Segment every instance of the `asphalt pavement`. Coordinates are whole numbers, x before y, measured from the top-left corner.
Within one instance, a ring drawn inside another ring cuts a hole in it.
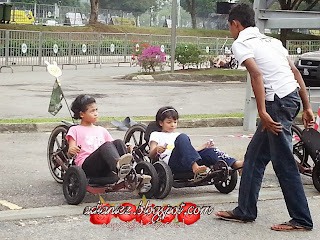
[[[155,116],[157,110],[161,107],[167,105],[173,105],[182,115],[191,114],[209,114],[232,113],[240,113],[244,111],[245,95],[245,83],[232,81],[223,83],[199,80],[195,76],[193,81],[184,82],[171,79],[167,81],[162,80],[160,81],[141,79],[133,80],[125,80],[120,78],[121,76],[140,71],[140,67],[117,66],[115,65],[103,65],[102,68],[95,68],[91,65],[87,66],[79,66],[78,70],[70,69],[64,69],[60,79],[63,91],[69,105],[75,99],[77,95],[86,93],[95,97],[97,101],[100,116],[118,117],[137,116]],[[47,112],[53,85],[55,80],[44,68],[35,69],[35,72],[22,72],[19,68],[12,73],[0,73],[0,117],[5,119],[28,118],[49,118],[54,116]],[[70,117],[69,113],[64,101],[63,107],[56,117]]]

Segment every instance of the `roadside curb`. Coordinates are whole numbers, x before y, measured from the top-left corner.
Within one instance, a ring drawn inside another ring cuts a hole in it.
[[[161,74],[139,74],[141,75],[134,74],[130,74],[125,76],[124,79],[129,80],[137,80],[158,81],[176,81],[193,82],[202,81],[219,82],[223,83],[224,82],[233,82],[237,83],[242,82],[246,82],[246,76],[237,76],[215,75],[206,75],[204,74],[200,75],[184,73],[163,73]]]
[[[179,119],[179,128],[189,128],[212,127],[228,127],[243,126],[244,117],[226,117],[224,118],[200,119],[195,119],[189,120]],[[24,124],[20,123],[10,123],[6,124],[4,123],[0,124],[0,133],[17,133],[40,132],[50,132],[57,126],[63,124],[60,122],[49,122],[47,123],[28,123]],[[108,129],[116,129],[114,125],[109,121],[102,121],[97,123],[97,125],[104,127]],[[296,119],[294,123],[301,125],[302,123],[301,119]],[[150,121],[137,121],[137,123],[141,123],[147,125]]]
[[[179,119],[179,128],[187,128],[210,127],[215,127],[238,126],[242,126],[243,122],[243,118],[216,118],[212,119],[197,119],[187,120]],[[0,133],[8,133],[21,132],[19,133],[28,132],[51,132],[54,128],[63,123],[55,122],[49,122],[47,123],[28,123],[24,124],[20,123],[16,123],[0,124]],[[110,121],[102,121],[97,123],[97,125],[104,127],[108,129],[117,129]],[[147,125],[150,121],[137,121],[137,123],[141,123]]]

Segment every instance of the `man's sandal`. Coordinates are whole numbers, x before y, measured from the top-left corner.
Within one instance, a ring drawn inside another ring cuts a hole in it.
[[[223,220],[236,222],[245,223],[249,222],[253,222],[253,220],[243,220],[236,216],[235,216],[233,211],[220,211],[215,213],[216,216]]]
[[[271,230],[278,231],[310,231],[313,229],[305,227],[295,224],[291,222],[285,222],[281,224],[277,224],[271,227]]]

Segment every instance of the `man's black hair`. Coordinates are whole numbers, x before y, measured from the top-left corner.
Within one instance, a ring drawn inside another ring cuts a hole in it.
[[[255,27],[255,13],[252,7],[247,4],[243,3],[239,3],[241,4],[237,4],[232,7],[229,13],[228,22],[230,23],[234,20],[238,20],[241,24],[242,26],[246,28],[249,27]]]

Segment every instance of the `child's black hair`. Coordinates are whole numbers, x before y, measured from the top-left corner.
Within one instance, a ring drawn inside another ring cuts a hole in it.
[[[156,121],[159,126],[160,121],[164,121],[166,117],[167,118],[171,118],[175,120],[177,120],[179,119],[179,115],[176,109],[171,106],[166,106],[159,109],[156,115]]]
[[[247,4],[243,3],[239,3],[241,4],[237,4],[232,7],[229,13],[228,22],[230,23],[234,20],[238,20],[241,24],[242,26],[246,28],[249,27],[255,27],[255,13],[252,7]]]
[[[97,103],[96,102],[94,98],[90,96],[85,94],[80,94],[82,95],[77,96],[75,100],[72,102],[71,109],[73,111],[74,115],[73,119],[80,119],[80,111],[83,112],[84,112],[87,110],[87,106],[93,103]]]

